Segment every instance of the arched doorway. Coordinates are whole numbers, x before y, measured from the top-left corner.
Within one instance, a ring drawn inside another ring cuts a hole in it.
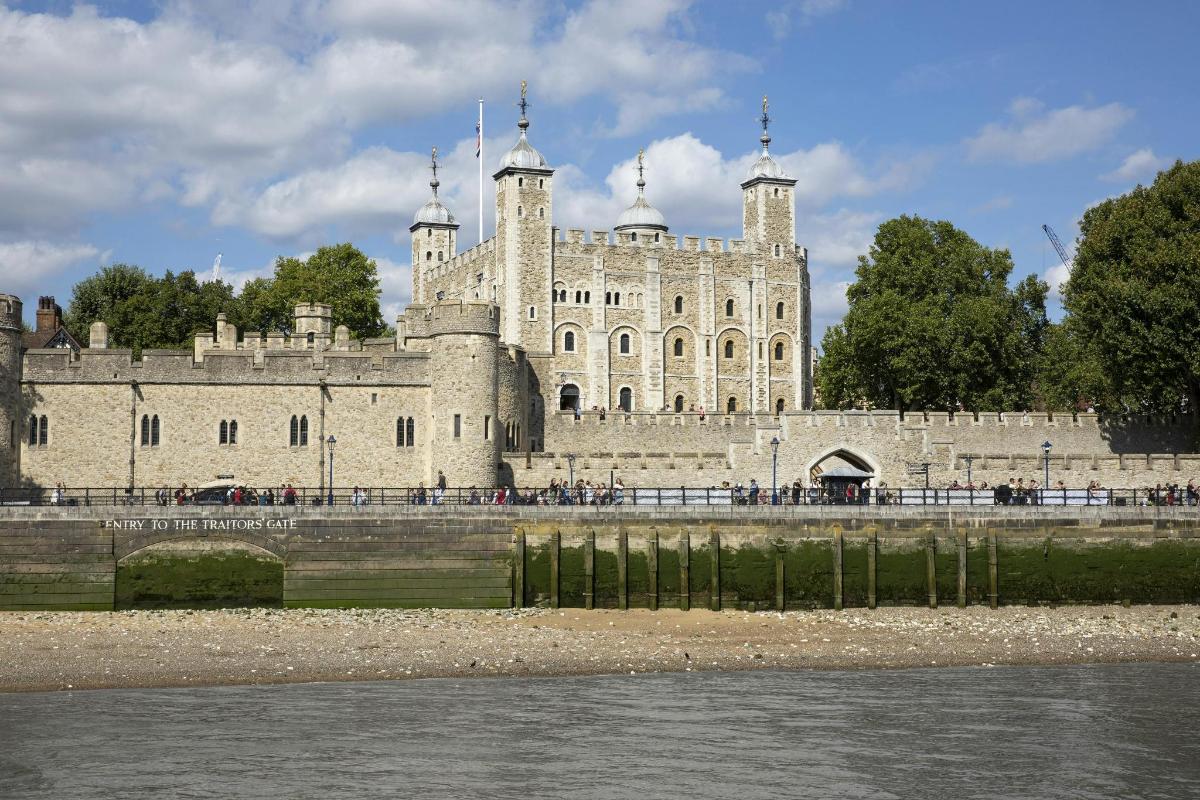
[[[808,463],[810,486],[820,490],[820,497],[823,502],[844,503],[850,502],[871,503],[871,492],[863,489],[865,484],[875,488],[879,469],[878,463],[868,454],[846,446],[832,448]]]
[[[573,411],[579,407],[580,391],[576,385],[572,384],[565,384],[560,391],[560,410]]]
[[[684,403],[684,396],[681,394],[675,396],[674,403],[674,412],[679,413],[683,411]]]
[[[632,396],[632,390],[628,387],[622,387],[619,392],[619,408],[626,412],[631,412],[633,403]]]

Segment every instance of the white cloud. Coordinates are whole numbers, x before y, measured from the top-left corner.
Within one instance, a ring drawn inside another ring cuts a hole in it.
[[[398,263],[385,257],[372,257],[377,265],[380,280],[381,292],[380,301],[384,320],[390,325],[394,325],[396,319],[411,302],[412,278],[410,264]]]
[[[979,205],[971,209],[972,213],[986,213],[994,211],[1008,209],[1013,205],[1014,199],[1011,195],[998,195],[991,198]]]
[[[791,32],[794,26],[809,24],[818,18],[840,11],[848,5],[848,0],[795,0],[766,13],[766,21],[775,39],[783,39]]]
[[[1062,287],[1070,277],[1070,269],[1060,262],[1046,270],[1042,278],[1049,286],[1050,290],[1049,294],[1052,299],[1061,300],[1062,296]]]
[[[64,244],[38,240],[0,242],[0,273],[4,278],[3,291],[26,297],[36,296],[50,282],[70,268],[89,261],[95,262],[101,254],[98,248],[89,244]]]
[[[1036,163],[1074,156],[1095,148],[1110,139],[1117,130],[1133,117],[1133,111],[1118,103],[1088,108],[1079,105],[1045,111],[1040,101],[1019,97],[1009,108],[1012,121],[1005,123],[990,123],[984,126],[977,135],[966,140],[968,155],[975,160],[991,159],[1024,163]]]
[[[1142,148],[1129,155],[1116,170],[1101,176],[1101,180],[1126,183],[1153,177],[1157,171],[1169,166],[1170,159],[1157,157],[1151,148]]]

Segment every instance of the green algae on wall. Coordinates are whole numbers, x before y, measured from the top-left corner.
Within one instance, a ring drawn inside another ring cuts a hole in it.
[[[281,561],[238,552],[192,555],[155,554],[127,560],[117,565],[115,583],[115,608],[120,609],[147,608],[178,608],[279,607],[283,606],[283,583],[284,567]]]

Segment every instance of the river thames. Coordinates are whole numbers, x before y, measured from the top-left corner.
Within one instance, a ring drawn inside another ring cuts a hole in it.
[[[695,673],[555,678],[452,679],[181,689],[130,689],[0,695],[0,798],[360,798],[372,797],[605,798],[667,797],[712,798],[913,798],[947,796],[991,798],[1194,798],[1200,795],[1200,666],[1193,664],[1130,664],[1057,667],[960,668],[823,672]]]

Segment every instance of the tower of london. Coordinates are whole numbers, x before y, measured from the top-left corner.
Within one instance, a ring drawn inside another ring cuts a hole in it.
[[[532,142],[523,85],[515,142],[494,171],[496,232],[473,248],[459,252],[456,216],[439,196],[438,162],[434,150],[430,200],[417,210],[411,224],[412,302],[397,319],[392,336],[356,341],[322,302],[299,303],[289,331],[240,331],[222,314],[185,349],[132,351],[110,347],[104,322],[92,323],[86,348],[64,331],[54,298],[39,299],[38,332],[21,336],[21,298],[0,293],[0,487],[175,487],[222,478],[260,487],[326,487],[331,459],[336,460],[335,486],[410,487],[435,482],[442,471],[452,487],[542,486],[571,477],[651,487],[712,486],[726,482],[816,481],[821,476],[912,485],[913,465],[923,465],[935,485],[973,468],[975,477],[994,482],[1040,469],[1043,441],[1055,441],[1055,473],[1079,487],[1094,479],[1125,487],[1184,476],[1200,462],[1187,452],[1188,421],[1004,412],[814,411],[808,250],[796,243],[796,184],[771,153],[767,105],[764,97],[759,152],[739,187],[712,186],[711,191],[742,191],[741,239],[676,234],[653,203],[654,189],[640,152],[626,210],[589,232],[554,225],[555,170]]]

